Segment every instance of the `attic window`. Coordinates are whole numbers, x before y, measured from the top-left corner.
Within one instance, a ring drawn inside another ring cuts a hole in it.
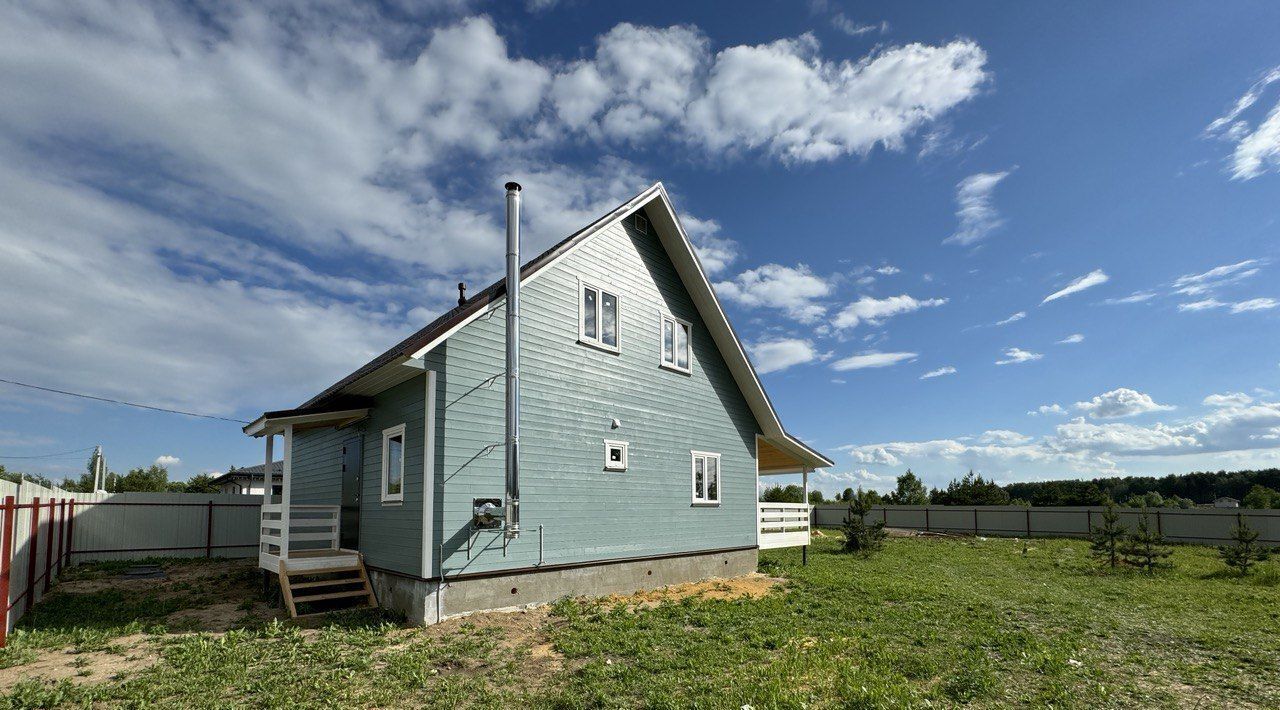
[[[626,471],[628,463],[628,442],[606,441],[604,442],[605,448],[605,458],[604,469],[608,471]]]
[[[636,214],[634,217],[634,226],[637,231],[648,234],[648,222],[647,218],[640,214]]]
[[[662,315],[660,339],[661,343],[661,364],[663,368],[675,370],[682,373],[689,374],[691,370],[690,350],[691,346],[691,327],[688,322],[668,315]]]
[[[615,294],[590,284],[580,282],[580,295],[579,342],[615,353],[619,351],[619,299]]]

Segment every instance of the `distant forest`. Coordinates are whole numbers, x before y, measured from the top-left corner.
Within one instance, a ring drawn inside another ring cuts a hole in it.
[[[1167,475],[1162,477],[1138,476],[1099,478],[1087,481],[1069,480],[1016,483],[1003,486],[1012,499],[1020,499],[1036,506],[1099,504],[1109,498],[1120,503],[1157,494],[1162,498],[1188,499],[1198,505],[1209,504],[1219,497],[1229,497],[1244,501],[1252,493],[1255,498],[1260,492],[1254,488],[1259,487],[1270,492],[1280,491],[1280,469],[1271,468],[1263,470],[1200,472]],[[1272,507],[1270,504],[1254,507]]]

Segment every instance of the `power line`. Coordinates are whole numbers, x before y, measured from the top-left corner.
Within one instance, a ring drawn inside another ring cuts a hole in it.
[[[231,422],[241,424],[248,424],[249,422],[232,418],[184,411],[129,402],[50,388],[6,379],[0,379],[0,383],[4,383],[37,390],[109,403],[172,414]]]
[[[95,450],[95,447],[91,446],[85,448],[51,454],[28,456],[0,456],[0,459],[40,459],[53,458]]]

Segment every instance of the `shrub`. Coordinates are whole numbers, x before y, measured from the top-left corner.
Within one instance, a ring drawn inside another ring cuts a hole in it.
[[[1219,547],[1219,556],[1228,566],[1237,570],[1241,576],[1247,575],[1253,565],[1268,560],[1270,555],[1270,549],[1258,546],[1256,542],[1260,532],[1252,529],[1241,519],[1233,530],[1231,537],[1235,544],[1231,545],[1224,545]]]
[[[850,501],[847,515],[842,527],[844,539],[843,549],[848,552],[852,552],[868,556],[882,548],[887,535],[884,521],[878,521],[868,524],[866,518],[874,504],[872,494],[859,488]]]

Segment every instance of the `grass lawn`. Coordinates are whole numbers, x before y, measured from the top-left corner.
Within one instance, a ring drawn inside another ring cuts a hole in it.
[[[1280,707],[1280,571],[1273,561],[1245,580],[1224,574],[1212,548],[1177,547],[1172,568],[1153,575],[1097,570],[1081,541],[896,538],[871,560],[842,555],[830,537],[813,547],[805,568],[796,549],[762,553],[761,572],[785,579],[774,591],[760,598],[712,599],[730,592],[649,603],[574,600],[523,613],[482,615],[425,629],[408,629],[372,613],[335,615],[320,627],[270,620],[271,612],[253,598],[252,568],[222,563],[170,563],[167,583],[124,594],[111,583],[114,568],[80,569],[26,619],[0,658],[1,705],[24,707],[155,704],[188,707],[272,706],[701,707],[873,707],[1002,706],[1113,707]]]

